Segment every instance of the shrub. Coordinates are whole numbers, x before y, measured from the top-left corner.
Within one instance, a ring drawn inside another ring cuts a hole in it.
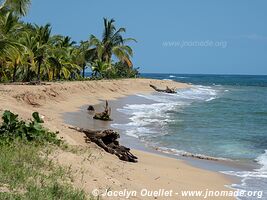
[[[109,68],[103,71],[100,71],[100,73],[102,77],[107,79],[122,78],[135,78],[139,77],[139,68],[133,68],[128,66],[124,63],[120,62],[117,62]]]
[[[38,112],[34,112],[32,115],[33,119],[29,122],[28,123],[22,120],[19,120],[17,115],[9,111],[4,111],[2,118],[3,121],[0,127],[0,144],[8,144],[18,139],[21,140],[28,142],[36,142],[37,144],[52,143],[58,145],[62,142],[61,140],[57,138],[57,133],[51,132],[46,129],[41,125],[43,121],[40,117]]]

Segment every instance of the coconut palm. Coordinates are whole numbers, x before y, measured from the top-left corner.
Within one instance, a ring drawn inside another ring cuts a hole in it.
[[[2,77],[6,77],[5,71],[4,68],[5,63],[6,55],[7,50],[12,46],[9,40],[8,40],[0,34],[0,81],[2,81]]]
[[[11,12],[8,12],[3,15],[0,16],[0,33],[1,37],[6,38],[12,38],[12,36],[16,35],[21,29],[23,24],[19,23],[19,18],[16,16]]]
[[[19,34],[22,28],[23,27],[21,22],[19,22],[19,18],[16,16],[11,12],[7,12],[1,15],[0,16],[0,79],[1,81],[2,77],[7,77],[6,75],[6,71],[11,71],[6,68],[4,70],[4,65],[7,65],[7,60],[5,59],[9,58],[8,62],[10,67],[10,58],[12,58],[14,64],[15,60],[14,59],[18,54],[18,50],[15,49],[22,47],[21,46],[18,42],[17,42]],[[13,76],[13,80],[16,80],[16,76]],[[13,57],[11,57],[11,53],[14,53]],[[16,64],[14,70],[16,71]]]
[[[48,66],[47,71],[49,79],[49,80],[57,78],[57,79],[61,79],[63,76],[65,79],[69,79],[71,75],[77,76],[79,71],[81,70],[81,67],[75,63],[76,58],[76,54],[74,46],[75,42],[71,41],[71,37],[56,36],[51,39],[53,44],[49,50],[48,53],[49,56],[47,61],[46,66]]]
[[[82,71],[82,76],[84,79],[85,75],[85,70],[88,62],[92,61],[91,60],[90,55],[91,57],[90,48],[89,50],[90,45],[88,41],[81,41],[79,46],[74,49],[74,56],[75,54],[74,62],[81,67]]]
[[[57,36],[53,36],[51,39],[51,40],[54,44],[56,47],[63,48],[68,48],[73,47],[76,43],[76,42],[71,40],[71,37],[67,36],[55,35]]]
[[[23,55],[23,51],[17,48],[9,48],[9,49],[6,55],[6,65],[7,65],[9,69],[13,69],[12,77],[12,81],[14,82],[16,81],[17,73],[18,69],[23,65],[25,61]]]
[[[35,32],[36,36],[35,36],[37,47],[35,58],[37,65],[37,80],[40,81],[41,79],[41,67],[47,57],[47,52],[50,47],[51,28],[50,24],[46,24],[45,26],[40,26],[36,25],[35,28]]]
[[[0,0],[0,81],[4,80],[21,81],[31,81],[36,78],[39,81],[44,80],[63,79],[71,79],[79,77],[81,73],[84,78],[85,72],[87,66],[91,66],[94,75],[104,78],[117,77],[118,74],[122,75],[131,71],[132,64],[131,59],[133,53],[131,48],[125,44],[128,41],[136,41],[131,38],[124,39],[121,34],[125,32],[125,28],[116,29],[113,19],[109,20],[104,17],[104,30],[101,40],[92,35],[89,41],[82,41],[78,46],[69,36],[51,35],[51,27],[48,23],[44,26],[33,25],[29,23],[24,23],[19,19],[26,14],[30,4],[31,0]],[[113,60],[115,57],[120,63],[119,68]],[[124,71],[120,74],[118,70]],[[123,70],[128,67],[130,70]]]
[[[103,61],[100,59],[98,59],[94,61],[94,64],[93,62],[91,69],[92,67],[93,76],[96,77],[104,78],[104,75],[107,71],[112,69],[112,67],[111,63],[105,62],[107,61]]]
[[[7,78],[6,77],[5,70],[4,71],[5,59],[5,53],[8,48],[9,45],[7,40],[6,40],[2,38],[0,38],[0,80],[1,82],[3,77]]]
[[[121,34],[125,32],[126,30],[125,28],[121,28],[117,29],[114,25],[115,20],[111,19],[111,20],[104,18],[104,29],[102,37],[102,40],[99,40],[96,36],[92,35],[90,37],[90,45],[93,46],[92,51],[94,54],[95,59],[99,59],[99,54],[101,54],[101,60],[110,63],[113,55],[123,62],[126,62],[129,67],[131,67],[132,63],[130,59],[132,57],[133,53],[132,49],[127,45],[124,44],[129,41],[135,41],[136,43],[136,40],[132,38],[126,38],[124,39]]]
[[[36,56],[38,52],[38,44],[35,34],[32,30],[28,29],[27,29],[23,31],[22,36],[19,41],[22,46],[23,44],[24,50],[25,48],[24,56],[26,57],[25,70],[24,70],[26,75],[23,80],[26,81],[31,81],[34,76],[36,76],[37,67]]]

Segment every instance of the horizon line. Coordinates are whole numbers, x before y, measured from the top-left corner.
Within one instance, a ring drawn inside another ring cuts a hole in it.
[[[170,74],[183,75],[226,75],[241,76],[267,76],[267,74],[238,74],[232,73],[234,74],[214,73],[179,73],[175,72],[171,73],[170,71],[170,73],[162,72],[140,72],[140,74],[165,74],[172,75]]]

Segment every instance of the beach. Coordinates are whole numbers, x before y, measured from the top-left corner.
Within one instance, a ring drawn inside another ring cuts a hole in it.
[[[168,191],[172,190],[179,193],[184,190],[219,191],[231,190],[224,186],[231,184],[232,180],[228,177],[216,172],[206,170],[191,166],[183,161],[177,159],[137,150],[133,150],[134,154],[138,156],[138,163],[130,163],[121,161],[116,157],[105,152],[94,144],[85,142],[84,135],[68,128],[70,126],[64,122],[62,115],[67,112],[72,112],[79,111],[80,107],[84,105],[96,105],[102,100],[112,100],[129,95],[140,94],[148,94],[154,91],[148,85],[152,84],[164,89],[167,85],[171,88],[179,89],[191,87],[191,85],[166,80],[144,79],[123,79],[121,80],[107,80],[95,81],[46,83],[46,85],[33,86],[27,85],[0,85],[0,108],[2,113],[5,110],[10,110],[25,119],[29,119],[32,112],[37,111],[42,115],[45,122],[44,126],[53,131],[59,131],[59,136],[63,138],[67,144],[81,147],[81,152],[88,152],[77,154],[70,152],[59,151],[55,153],[54,160],[60,165],[71,167],[74,174],[74,186],[85,190],[88,194],[97,189],[104,192],[105,190],[120,191],[126,190],[131,191],[137,191],[137,196],[133,195],[130,199],[154,199],[154,197],[141,197],[139,193],[142,189],[150,190],[154,191],[162,189]],[[159,195],[156,199],[177,199],[177,195],[173,195],[168,197]],[[217,197],[215,199],[234,199],[231,197]],[[125,199],[125,196],[118,196],[114,199]],[[206,199],[214,199],[215,197],[208,197]],[[183,199],[180,195],[178,199]]]
[[[206,199],[267,200],[267,68],[266,45],[267,41],[266,10],[267,2],[216,2],[172,1],[137,1],[125,4],[111,1],[80,1],[74,2],[18,0],[1,0],[0,6],[0,199],[41,200],[74,200],[175,199]]]

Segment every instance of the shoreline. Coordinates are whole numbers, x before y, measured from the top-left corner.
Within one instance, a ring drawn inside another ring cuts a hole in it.
[[[85,144],[83,135],[68,129],[68,125],[60,118],[64,112],[76,112],[81,105],[94,105],[98,103],[100,99],[114,100],[124,96],[133,95],[137,93],[148,93],[152,91],[148,84],[152,83],[162,88],[166,86],[180,88],[190,87],[190,85],[169,81],[146,79],[125,79],[123,80],[109,80],[81,82],[73,82],[53,83],[50,85],[34,86],[0,85],[1,98],[0,99],[0,105],[1,113],[4,109],[8,109],[19,114],[23,118],[27,119],[33,111],[37,111],[44,116],[45,126],[53,130],[59,130],[60,136],[64,138],[68,144],[89,147],[93,154],[100,156],[95,162],[98,164],[90,165],[90,169],[95,172],[97,181],[92,180],[85,183],[75,183],[75,186],[85,189],[86,192],[91,192],[93,188],[107,187],[107,182],[111,181],[113,189],[126,188],[140,189],[140,185],[156,190],[159,186],[169,188],[196,190],[206,190],[207,187],[210,190],[229,190],[224,185],[229,185],[234,182],[228,176],[191,166],[183,161],[172,158],[165,157],[142,151],[135,151],[139,159],[138,164],[131,164],[120,161],[113,156],[102,151],[93,144]],[[81,158],[76,158],[68,153],[62,153],[57,156],[58,162],[63,165],[71,163],[78,168],[77,161]],[[120,173],[119,170],[122,166],[128,170],[124,171],[122,177],[118,177]],[[106,167],[114,169],[107,170],[113,174],[105,172]],[[105,182],[98,180],[101,176]],[[234,199],[232,198],[221,198],[224,199]],[[178,173],[174,172],[178,170]]]
[[[135,103],[135,104],[144,103],[151,103],[151,101],[143,98],[141,101],[135,100],[140,97],[138,97],[134,94],[129,96],[121,97],[115,100],[109,101],[109,104],[112,109],[112,121],[93,120],[92,116],[93,115],[87,112],[87,104],[80,107],[78,111],[72,112],[63,113],[62,117],[64,120],[64,122],[73,126],[81,127],[89,129],[93,127],[93,129],[97,130],[104,129],[114,129],[120,133],[120,143],[130,148],[134,151],[140,151],[154,154],[166,157],[171,158],[179,159],[184,161],[190,165],[204,169],[217,172],[222,171],[240,171],[247,170],[249,171],[255,169],[255,166],[247,163],[239,162],[233,160],[196,154],[188,153],[181,155],[176,154],[171,152],[161,151],[157,146],[153,146],[132,136],[123,133],[119,128],[113,127],[113,124],[121,123],[125,124],[130,122],[128,116],[116,110],[121,109],[124,105]],[[104,103],[103,101],[93,105],[96,110],[96,112],[100,112],[103,107]],[[230,177],[234,179],[237,177]]]

